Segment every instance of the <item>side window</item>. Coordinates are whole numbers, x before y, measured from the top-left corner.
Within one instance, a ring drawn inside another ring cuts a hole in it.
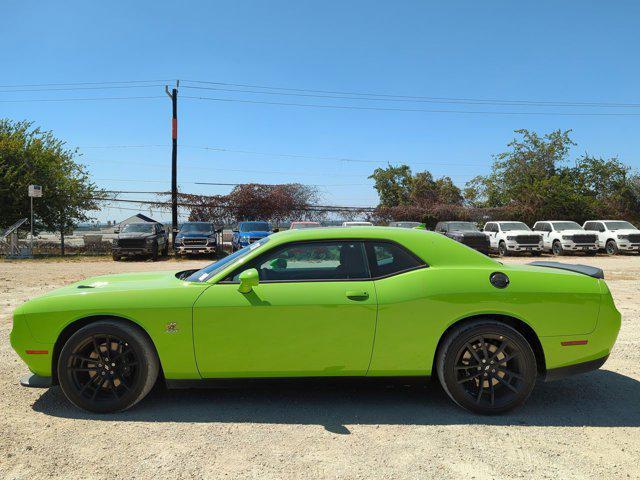
[[[484,230],[488,232],[494,232],[494,224],[490,223],[488,223],[487,225],[486,223]]]
[[[374,278],[382,277],[421,267],[425,265],[422,261],[397,244],[380,242],[367,242],[367,253],[369,257],[369,261],[371,273]]]
[[[596,227],[595,230],[599,231],[600,232],[604,232],[606,231],[605,226],[603,223],[595,223]]]
[[[587,231],[599,231],[599,225],[595,222],[588,222],[584,225],[584,229]]]
[[[547,225],[544,223],[537,223],[533,228],[534,231],[538,231],[543,232],[548,231]]]
[[[231,278],[226,279],[237,283],[240,272],[250,268],[257,268],[259,275],[260,281],[288,281],[292,282],[303,281],[369,279],[369,274],[362,242],[344,241],[293,243],[282,248],[278,248],[264,254],[235,272]]]

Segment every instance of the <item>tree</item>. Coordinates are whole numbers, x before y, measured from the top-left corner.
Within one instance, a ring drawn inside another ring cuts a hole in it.
[[[2,210],[0,217],[0,226],[5,227],[22,218],[29,216],[30,208],[27,193],[28,185],[33,184],[43,185],[43,198],[37,202],[34,217],[34,230],[44,229],[61,232],[61,254],[65,254],[64,235],[78,223],[89,220],[88,211],[98,209],[98,199],[104,195],[90,179],[84,167],[76,162],[77,152],[66,148],[64,142],[54,137],[52,132],[34,128],[32,122],[24,121],[15,122],[8,119],[0,119],[0,203]]]
[[[463,201],[462,193],[449,177],[443,177],[434,181],[433,175],[428,171],[419,172],[414,175],[408,165],[392,166],[390,165],[386,168],[376,168],[370,178],[374,180],[374,187],[378,193],[380,201],[379,207],[394,207],[406,205],[432,205],[436,204],[461,205]]]
[[[377,191],[380,199],[380,206],[391,207],[407,204],[410,198],[411,190],[411,185],[413,180],[410,167],[406,165],[402,165],[397,167],[389,165],[387,168],[376,168],[373,173],[369,178],[374,180],[374,187]]]

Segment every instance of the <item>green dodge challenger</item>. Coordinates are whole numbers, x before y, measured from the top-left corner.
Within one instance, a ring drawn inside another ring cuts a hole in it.
[[[526,402],[538,377],[550,380],[599,368],[606,360],[616,339],[622,320],[599,268],[540,261],[529,265],[505,265],[442,235],[419,230],[378,227],[291,230],[271,235],[197,271],[163,272],[110,275],[88,279],[34,298],[16,309],[10,343],[34,375],[23,378],[22,385],[47,387],[58,383],[68,399],[77,406],[95,412],[124,411],[144,398],[159,378],[173,388],[219,384],[231,379],[315,378],[347,377],[421,379],[436,375],[451,400],[471,411],[484,414],[502,413]]]

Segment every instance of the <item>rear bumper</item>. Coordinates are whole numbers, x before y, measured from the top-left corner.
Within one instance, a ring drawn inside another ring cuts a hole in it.
[[[597,359],[576,364],[552,369],[547,370],[544,379],[545,382],[552,381],[575,375],[589,372],[600,368],[605,363],[609,356],[610,355],[606,355]]]

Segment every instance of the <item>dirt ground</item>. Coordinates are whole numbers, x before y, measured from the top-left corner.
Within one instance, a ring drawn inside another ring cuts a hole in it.
[[[595,265],[604,269],[619,310],[623,313],[623,326],[614,352],[602,370],[549,384],[540,383],[523,409],[501,417],[476,417],[452,405],[439,387],[301,387],[182,391],[156,390],[132,411],[114,415],[95,415],[78,410],[66,402],[58,386],[47,390],[20,388],[18,380],[27,370],[8,344],[12,310],[20,303],[46,291],[89,276],[126,271],[191,268],[207,261],[119,262],[101,259],[0,262],[0,479],[68,478],[250,478],[263,479],[364,478],[414,479],[437,478],[559,478],[563,479],[602,478],[640,478],[640,256],[600,257],[564,257],[562,261]],[[507,261],[528,262],[531,258],[515,258]]]

